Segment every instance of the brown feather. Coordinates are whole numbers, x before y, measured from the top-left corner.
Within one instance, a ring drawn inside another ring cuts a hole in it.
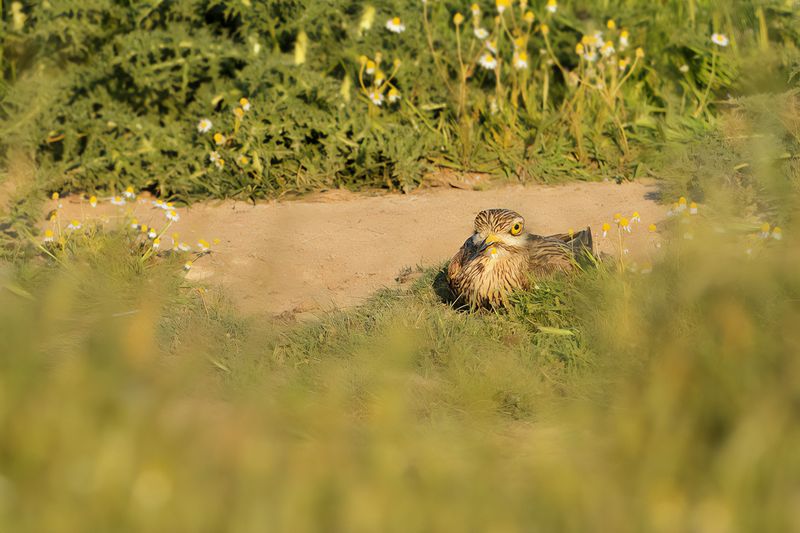
[[[508,232],[512,224],[521,222],[522,218],[518,213],[505,209],[492,209],[479,212],[475,220],[475,235],[466,240],[449,264],[446,279],[457,298],[456,302],[472,307],[497,307],[508,303],[507,296],[511,291],[528,287],[529,275],[544,276],[559,272],[572,272],[586,257],[593,256],[593,243],[590,227],[573,234],[559,234],[548,236],[526,234],[521,237],[520,244],[496,243],[491,246],[498,249],[496,256],[491,256],[486,245],[475,245],[480,235],[486,235],[486,231],[497,233]]]

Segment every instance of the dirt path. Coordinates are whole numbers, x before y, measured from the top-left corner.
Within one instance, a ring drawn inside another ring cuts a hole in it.
[[[182,218],[167,233],[179,232],[179,240],[194,245],[198,239],[220,240],[213,254],[199,258],[187,276],[192,279],[221,284],[244,312],[278,314],[286,312],[303,313],[358,304],[379,288],[396,286],[395,278],[404,267],[437,265],[450,257],[470,234],[474,215],[483,208],[502,207],[514,209],[526,217],[526,226],[531,231],[544,234],[591,226],[601,250],[613,251],[612,242],[600,236],[602,223],[612,221],[613,214],[639,212],[642,220],[627,241],[633,255],[645,256],[652,247],[654,237],[646,232],[646,225],[664,219],[666,209],[653,201],[654,186],[640,183],[579,183],[560,186],[513,186],[478,192],[445,188],[419,191],[409,195],[368,196],[335,192],[301,200],[252,204],[232,201],[202,204],[177,210]],[[141,223],[164,225],[164,212],[139,202],[135,214]],[[87,208],[68,203],[64,210],[87,213]],[[106,203],[96,209],[109,215],[116,209]]]

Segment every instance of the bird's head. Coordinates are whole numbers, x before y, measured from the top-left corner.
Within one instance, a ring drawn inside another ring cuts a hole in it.
[[[525,247],[526,236],[524,232],[524,218],[516,212],[506,209],[490,209],[479,212],[475,219],[473,242],[482,249],[494,245],[512,248],[521,248]]]

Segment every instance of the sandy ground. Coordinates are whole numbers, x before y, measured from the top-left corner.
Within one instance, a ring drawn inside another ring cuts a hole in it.
[[[274,314],[291,313],[304,314],[359,304],[379,288],[397,286],[396,276],[406,267],[438,265],[453,255],[470,233],[474,216],[482,209],[500,207],[515,209],[525,217],[528,231],[545,234],[591,226],[600,250],[614,252],[612,239],[602,239],[601,226],[619,212],[628,215],[638,210],[642,220],[625,242],[632,255],[644,263],[656,237],[645,230],[649,223],[664,220],[666,209],[655,202],[656,187],[642,183],[578,183],[560,186],[510,186],[478,192],[448,188],[421,190],[408,195],[369,195],[338,192],[324,193],[302,200],[264,202],[256,205],[233,201],[200,204],[177,210],[181,218],[166,233],[179,232],[179,240],[195,246],[198,239],[219,239],[211,254],[198,259],[186,277],[221,286],[244,312]],[[64,219],[92,216],[116,216],[126,209],[133,209],[138,222],[161,227],[165,224],[164,211],[151,207],[149,199],[120,209],[105,202],[93,210],[83,201],[63,198]],[[172,238],[166,237],[163,244],[168,248]]]

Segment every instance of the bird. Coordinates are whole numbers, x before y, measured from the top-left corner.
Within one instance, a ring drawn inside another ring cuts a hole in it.
[[[508,295],[512,290],[529,288],[531,275],[535,277],[547,276],[557,272],[572,272],[588,259],[594,257],[593,242],[590,226],[577,232],[544,236],[526,232],[524,218],[518,213],[509,209],[488,209],[478,213],[474,222],[474,231],[451,260],[447,268],[447,281],[457,304],[472,308],[496,308],[508,305]]]

